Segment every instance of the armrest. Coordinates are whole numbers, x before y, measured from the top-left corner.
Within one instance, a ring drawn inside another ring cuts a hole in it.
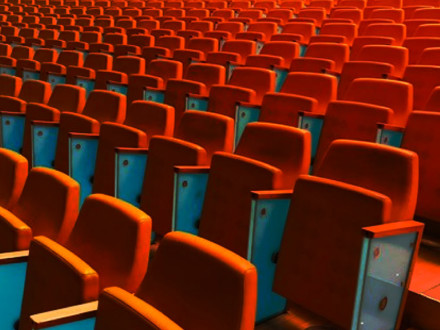
[[[208,96],[204,96],[192,94],[188,94],[186,98],[186,110],[192,110],[207,111],[208,108],[209,98]]]
[[[37,314],[35,314],[30,317],[32,321],[33,329],[37,330],[52,327],[85,319],[95,317],[97,311],[98,305],[98,301],[92,301],[92,302],[51,311]]]
[[[69,139],[69,175],[80,184],[80,206],[84,202],[85,198],[91,194],[93,189],[93,181],[99,141],[99,134],[75,133],[68,133]]]
[[[236,148],[246,127],[248,123],[250,123],[258,121],[260,116],[261,110],[261,106],[246,102],[239,102],[236,109],[235,118],[235,146]]]
[[[279,252],[292,196],[292,190],[274,190],[272,191],[251,191],[252,197],[250,219],[250,223],[247,259],[253,263],[258,269],[257,310],[256,322],[270,318],[283,312],[286,306],[286,299],[272,291]]]
[[[143,99],[149,101],[163,104],[165,99],[165,89],[149,87],[146,87],[145,86]]]
[[[23,295],[28,261],[29,251],[25,251],[17,251],[4,253],[0,253],[0,303],[2,307],[2,313],[0,319],[0,329],[13,329],[20,316]]]
[[[376,143],[377,143],[398,147],[402,146],[401,145],[405,129],[402,127],[386,124],[377,124],[378,127],[376,139]]]
[[[144,148],[119,148],[115,148],[115,162],[116,166],[115,171],[115,196],[138,207],[140,206],[140,202],[146,166],[147,166],[148,156],[148,149]]]
[[[392,236],[405,234],[409,233],[416,232],[420,235],[422,234],[424,228],[424,224],[420,222],[414,221],[398,221],[400,222],[395,222],[362,228],[365,237],[372,238],[372,239]]]
[[[312,163],[316,154],[320,138],[320,136],[325,116],[321,114],[319,114],[308,112],[300,112],[299,115],[298,127],[306,130],[310,132],[312,137],[312,149],[311,151]]]
[[[182,231],[198,235],[199,222],[204,202],[210,168],[205,166],[175,166],[174,169],[175,173],[174,198],[172,226],[172,230]]]
[[[15,215],[11,212],[3,208],[0,208],[0,251],[4,252],[13,251],[17,251],[29,249],[30,242],[32,238],[32,231],[30,227]]]
[[[24,250],[22,251],[16,251],[10,252],[0,253],[0,265],[3,265],[16,263],[27,262],[29,256],[29,252],[28,250]]]
[[[251,192],[252,198],[256,200],[263,199],[291,199],[293,194],[293,190],[268,190],[266,191],[253,191]]]
[[[0,132],[1,136],[0,139],[2,147],[21,153],[23,147],[23,143],[25,126],[25,121],[26,117],[25,113],[17,112],[10,112],[2,111],[0,114],[1,127]]]

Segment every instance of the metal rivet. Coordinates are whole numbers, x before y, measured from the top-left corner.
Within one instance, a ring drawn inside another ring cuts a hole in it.
[[[5,123],[5,125],[10,125],[10,121],[8,120],[6,120]]]
[[[37,134],[37,136],[42,136],[43,134],[43,132],[42,131],[38,131]]]
[[[54,83],[55,81],[55,79],[51,79],[51,82]]]
[[[188,183],[185,179],[182,183],[182,187],[187,187],[188,185]]]
[[[80,87],[84,87],[82,83],[79,84]]]
[[[383,139],[383,143],[386,143],[387,144],[389,140],[389,139],[386,135]]]
[[[148,96],[148,100],[152,101],[150,100],[152,100],[152,96]]]
[[[262,210],[261,208],[261,215],[264,216],[265,216],[267,212],[266,209],[267,208],[263,208]]]
[[[378,259],[380,257],[381,253],[381,251],[379,247],[376,247],[373,252],[373,255],[374,259]]]
[[[81,149],[81,145],[80,144],[76,144],[75,147],[78,151],[79,150]]]
[[[191,108],[195,108],[195,103],[192,103],[191,106]]]
[[[388,299],[389,298],[385,297],[380,301],[379,305],[379,309],[382,311],[386,308],[388,300]]]
[[[241,112],[241,118],[244,118],[246,116],[245,112]]]
[[[128,160],[124,160],[122,164],[124,165],[122,166],[126,166],[130,163],[129,162]]]
[[[304,126],[305,129],[308,129],[309,128],[309,124],[307,123],[305,123]]]

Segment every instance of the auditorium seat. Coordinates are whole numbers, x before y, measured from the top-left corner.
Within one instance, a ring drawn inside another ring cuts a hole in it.
[[[159,38],[155,40],[155,43],[154,47],[148,46],[142,48],[142,56],[146,61],[145,65],[148,67],[149,63],[153,60],[159,57],[172,57],[175,50],[184,48],[185,42],[185,38],[178,36],[165,36]]]
[[[315,27],[313,23],[303,22],[289,22],[285,24],[281,33],[273,34],[271,38],[272,41],[296,41],[303,45],[308,45],[311,37],[315,34]]]
[[[221,22],[216,25],[214,30],[212,31],[208,31],[204,33],[204,36],[210,38],[215,38],[219,40],[231,40],[235,39],[236,34],[244,31],[244,24],[240,22]]]
[[[144,277],[147,268],[151,230],[151,218],[143,212],[124,202],[111,197],[99,194],[95,194],[88,198],[81,209],[78,219],[71,234],[64,244],[60,244],[44,236],[38,236],[33,239],[30,247],[23,301],[20,319],[20,330],[28,330],[32,328],[29,315],[87,302],[98,298],[99,292],[104,288],[111,286],[118,286],[130,292],[135,292]]]
[[[125,83],[129,82],[128,81],[128,76],[132,74],[144,74],[145,70],[145,61],[143,58],[134,56],[120,56],[114,59],[113,64],[112,70],[100,70],[96,71],[95,85],[94,88],[97,89],[106,89],[108,82]]]
[[[367,27],[362,35],[365,36],[388,37],[395,39],[393,45],[397,46],[401,46],[403,42],[406,37],[406,26],[403,24],[387,24],[380,23],[376,24],[371,24]]]
[[[17,97],[19,94],[22,87],[22,79],[18,77],[4,74],[0,74],[0,96],[2,95],[6,96]]]
[[[440,38],[432,37],[411,37],[404,40],[403,47],[408,48],[409,52],[409,64],[417,64],[419,61],[422,54],[425,49],[435,47],[440,47]]]
[[[53,83],[49,78],[49,74],[62,75],[66,75],[67,67],[71,66],[78,67],[82,67],[84,62],[84,54],[79,51],[69,50],[63,50],[58,56],[56,62],[46,62],[41,64],[40,73],[40,80],[47,81]]]
[[[217,52],[208,52],[206,60],[209,63],[222,65],[226,66],[230,63],[244,64],[246,60],[247,56],[256,54],[256,42],[249,40],[227,40],[223,45],[221,51]]]
[[[173,198],[174,188],[174,167],[178,165],[189,166],[204,166],[209,165],[212,155],[217,151],[231,152],[233,147],[234,124],[232,119],[218,114],[195,111],[186,111],[175,131],[174,137],[154,137],[150,140],[147,165],[146,167],[140,203],[140,208],[149,214],[154,219],[153,230],[158,237],[162,237],[171,230],[172,226]]]
[[[317,102],[316,113],[325,113],[328,103],[336,99],[337,87],[337,78],[331,75],[312,73],[307,73],[293,72],[288,74],[284,83],[280,91],[281,93],[294,94],[314,98]]]
[[[342,139],[346,139],[372,142],[376,142],[377,124],[387,124],[392,116],[392,110],[386,107],[359,102],[347,101],[333,101],[328,104],[327,110],[323,121],[323,125],[321,130],[317,147],[317,151],[314,160],[314,167],[319,168],[323,158],[329,147],[334,140]]]
[[[409,60],[408,55],[408,50],[404,47],[397,46],[377,45],[367,45],[363,46],[356,58],[356,61],[367,61],[383,63],[387,63],[393,66],[390,76],[398,78],[402,78],[403,75]]]
[[[257,273],[254,265],[224,248],[207,240],[179,232],[174,232],[166,235],[152,261],[147,274],[135,295],[116,287],[108,288],[103,291],[99,298],[99,307],[97,313],[96,330],[114,330],[127,327],[134,330],[154,327],[170,329],[186,328],[191,329],[215,329],[248,330],[253,329],[256,307]],[[214,284],[219,281],[226,284],[226,287]]]
[[[291,62],[293,59],[299,56],[299,48],[298,44],[293,42],[279,41],[267,41],[261,50],[258,55],[247,55],[245,66],[259,67],[264,68],[271,69],[274,67],[286,68],[290,68]]]
[[[16,75],[24,78],[25,79],[35,79],[35,78],[39,79],[39,73],[36,78],[31,75],[33,74],[27,74],[26,70],[27,71],[36,72],[40,71],[41,65],[44,63],[52,63],[56,61],[58,54],[55,50],[51,49],[40,48],[35,51],[32,59],[21,59],[17,60],[16,65]]]
[[[83,66],[68,66],[66,69],[66,83],[75,84],[78,77],[79,78],[83,78],[92,79],[96,77],[96,71],[101,70],[111,70],[113,64],[113,60],[112,56],[108,54],[94,53],[90,53],[84,61]]]
[[[354,39],[353,44],[351,48],[350,59],[355,61],[359,53],[363,46],[368,45],[391,45],[394,43],[394,39],[390,37],[384,37],[364,36],[359,36]]]
[[[76,218],[78,214],[79,200],[79,184],[68,176],[64,174],[51,169],[43,168],[35,168],[30,171],[19,198],[9,211],[2,208],[0,210],[0,220],[1,252],[9,252],[28,249],[33,236],[41,235],[45,235],[58,242],[63,245],[69,236],[75,224]],[[25,179],[25,174],[21,179],[23,184]]]
[[[414,95],[414,103],[413,108],[416,110],[421,110],[425,109],[425,107],[432,92],[436,87],[440,85],[440,67],[431,65],[411,65],[406,68],[405,73],[403,77],[403,81],[410,83],[413,87]]]
[[[318,166],[314,168],[314,175],[343,182],[372,190],[385,195],[389,197],[392,202],[390,210],[390,221],[404,221],[413,219],[417,200],[419,169],[419,158],[415,152],[370,142],[343,140],[336,140],[330,145],[321,162]],[[381,167],[376,165],[381,163]]]
[[[251,191],[286,189],[292,188],[299,175],[307,173],[310,159],[310,136],[308,132],[291,127],[281,125],[265,123],[252,123],[247,125],[235,154],[216,153],[212,160],[200,222],[199,235],[225,247],[244,257],[248,256],[251,214]],[[273,146],[282,145],[287,147],[277,149],[276,154]],[[236,229],[233,231],[229,230],[232,225]]]
[[[15,152],[0,147],[0,180],[2,183],[0,186],[0,207],[7,210],[10,210],[14,208],[21,194],[28,175],[28,162],[26,158]]]
[[[369,103],[387,107],[393,110],[393,115],[390,121],[390,124],[399,125],[405,125],[408,117],[413,108],[413,89],[412,85],[406,82],[382,79],[370,78],[358,78],[353,81],[344,96],[345,100],[355,101]]]
[[[244,32],[240,32],[236,34],[236,39],[241,40],[254,40],[264,42],[269,41],[273,34],[277,33],[277,24],[272,22],[253,22],[248,25],[248,29]]]
[[[430,95],[427,103],[424,109],[421,110],[440,112],[440,87],[438,86],[433,89],[431,94]]]
[[[316,42],[315,39],[317,38],[321,38],[321,42],[325,42],[325,37],[334,37],[332,36],[344,37],[344,42],[350,46],[352,45],[354,39],[357,35],[357,26],[353,23],[326,23],[321,29],[319,35],[311,37],[310,42]]]

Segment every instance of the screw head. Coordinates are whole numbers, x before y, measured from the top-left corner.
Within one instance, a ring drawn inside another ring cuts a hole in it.
[[[75,149],[80,150],[81,149],[81,145],[80,144],[76,144],[75,147]]]
[[[373,251],[373,255],[374,259],[378,259],[380,257],[381,253],[381,251],[379,247],[376,247]]]
[[[188,185],[187,179],[186,181],[185,179],[182,183],[182,187],[187,187]]]
[[[43,132],[42,131],[38,131],[37,134],[37,136],[43,136]]]
[[[122,166],[126,166],[130,163],[129,162],[128,160],[124,160],[122,164],[124,165]]]
[[[383,297],[379,303],[379,309],[382,311],[386,308],[388,300],[388,299],[385,295],[384,299]]]

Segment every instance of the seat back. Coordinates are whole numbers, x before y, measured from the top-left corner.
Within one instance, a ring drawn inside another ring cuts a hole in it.
[[[363,61],[382,62],[387,63],[393,65],[393,69],[391,75],[401,78],[403,75],[407,65],[408,65],[408,49],[404,47],[395,46],[379,45],[367,45],[362,47],[356,59],[358,61]]]
[[[217,84],[224,84],[226,77],[226,71],[224,67],[219,65],[212,64],[206,63],[193,63],[195,64],[190,64],[186,73],[185,78],[186,79],[194,81],[203,83],[206,88],[206,92],[208,93],[212,85]]]
[[[370,78],[358,78],[353,81],[347,91],[344,97],[347,100],[374,104],[387,107],[393,110],[393,116],[390,122],[392,124],[404,126],[406,124],[407,118],[413,107],[413,88],[409,83],[391,80]]]
[[[68,112],[81,113],[85,105],[86,101],[86,93],[84,88],[77,86],[66,84],[57,84],[54,88],[48,102],[48,106],[55,108],[62,112]]]
[[[64,245],[71,233],[77,219],[79,208],[79,184],[74,180],[68,176],[55,170],[41,167],[42,168],[35,168],[30,171],[21,195],[16,204],[12,209],[12,212],[27,225],[32,229],[32,236],[44,235]]]
[[[143,74],[145,71],[145,59],[144,59],[140,57],[132,56],[126,55],[128,56],[120,56],[115,59],[113,63],[113,69],[114,71],[118,71],[124,73],[128,75],[131,74]]]
[[[30,59],[32,58],[34,54],[34,50],[30,47],[26,46],[17,46],[12,48],[11,56],[12,58],[17,60],[22,59]]]
[[[86,58],[83,66],[94,70],[109,70],[112,68],[113,62],[113,58],[112,56],[108,54],[96,53],[90,53]]]
[[[296,34],[300,36],[302,44],[303,43],[307,45],[309,41],[311,36],[315,35],[315,27],[313,23],[303,22],[290,22],[285,25],[283,29],[283,33],[285,33]]]
[[[219,151],[232,152],[234,137],[234,119],[215,113],[205,113],[198,111],[185,111],[181,118],[179,125],[176,128],[175,137],[182,140],[196,144],[203,147],[209,160],[215,152]]]
[[[314,161],[314,167],[319,168],[324,155],[333,141],[339,139],[346,139],[373,142],[376,142],[377,128],[377,124],[382,123],[387,125],[393,113],[391,109],[381,106],[364,103],[349,101],[334,101],[329,103],[325,117],[324,123],[321,132],[318,146]]]
[[[311,312],[324,318],[338,327],[346,329],[351,328],[357,290],[360,258],[363,247],[362,227],[377,225],[390,221],[391,201],[384,195],[344,183],[322,178],[304,176],[298,180],[294,191],[279,253],[274,283],[274,291],[288,299],[291,303],[299,305]],[[310,245],[311,241],[320,243]],[[307,245],[307,254],[303,252]],[[322,278],[322,273],[326,274],[325,279]]]
[[[308,173],[310,165],[311,141],[311,135],[307,131],[288,126],[261,122],[255,122],[247,125],[236,149],[235,154],[246,157],[269,164],[281,170],[283,174],[282,179],[284,189],[292,189],[299,175]]]
[[[427,48],[440,47],[440,38],[432,37],[411,37],[404,40],[403,47],[408,48],[409,52],[409,64],[416,64],[418,63],[423,52]]]
[[[84,54],[78,51],[68,50],[63,50],[59,55],[57,59],[57,63],[66,66],[82,66],[84,62]]]
[[[288,74],[284,83],[280,91],[281,93],[295,94],[303,96],[311,97],[317,100],[318,104],[316,111],[320,113],[325,113],[328,103],[336,99],[337,89],[337,78],[331,75],[315,73],[309,73],[293,72]]]
[[[200,222],[199,235],[236,253],[243,257],[248,258],[249,239],[251,212],[252,207],[251,196],[251,191],[280,189],[283,185],[282,178],[283,174],[281,170],[268,164],[242,156],[220,152],[213,155]]]
[[[249,329],[253,327],[256,307],[257,273],[255,266],[246,260],[218,245],[201,238],[189,234],[178,232],[173,232],[165,236],[150,266],[149,270],[136,295],[178,324],[181,328],[198,329]],[[215,285],[217,280],[225,284],[221,286]],[[97,321],[98,330],[101,321]]]
[[[315,175],[352,184],[369,189],[388,196],[392,202],[391,219],[394,221],[409,220],[413,219],[417,198],[419,169],[417,153],[384,145],[367,142],[344,140],[337,140],[332,143],[323,157],[321,164],[314,171]]]
[[[178,61],[161,59],[157,59],[151,61],[148,66],[146,72],[147,74],[159,77],[163,79],[164,84],[171,78],[182,78],[183,72],[183,64]]]
[[[20,92],[18,96],[21,99],[27,102],[33,102],[46,104],[48,102],[51,92],[51,87],[50,83],[37,80],[26,80],[23,84]]]
[[[21,194],[28,175],[28,162],[26,158],[17,153],[7,149],[1,148],[0,151],[0,182],[3,182],[0,186],[0,206],[7,209],[13,209]]]
[[[263,97],[265,93],[271,92],[275,92],[275,81],[276,77],[274,72],[270,70],[259,68],[253,68],[241,67],[234,70],[228,84],[247,88],[254,90],[256,94],[255,99],[255,103],[261,103]]]
[[[100,289],[111,286],[118,286],[132,292],[137,289],[145,274],[148,262],[151,231],[151,218],[139,209],[121,200],[101,194],[93,194],[86,199],[82,207],[76,224],[65,246],[68,249],[78,257],[87,262],[99,275],[99,285]]]
[[[432,65],[411,65],[406,68],[403,80],[409,83],[413,86],[414,94],[414,103],[413,108],[416,110],[424,110],[434,88],[440,85],[440,67]]]
[[[375,24],[370,24],[365,30],[363,34],[365,36],[375,36],[390,37],[394,39],[395,45],[401,45],[406,36],[406,25],[402,24],[388,24],[379,23]]]
[[[173,107],[163,104],[141,100],[137,100],[132,102],[128,108],[124,124],[140,130],[146,133],[147,141],[147,145],[152,137],[156,135],[172,136],[174,131],[174,111]]]
[[[102,123],[106,121],[121,123],[124,121],[126,113],[126,97],[123,95],[115,92],[102,90],[93,90],[89,95],[83,111],[84,115],[95,119]]]
[[[401,147],[415,152],[419,155],[419,164],[420,170],[418,198],[416,211],[416,215],[425,219],[429,219],[439,223],[440,219],[440,213],[436,203],[439,190],[440,182],[437,174],[439,161],[439,155],[437,151],[438,142],[440,138],[440,131],[436,128],[440,121],[440,113],[434,112],[429,112],[415,111],[410,116],[404,134]]]
[[[350,53],[349,46],[345,44],[325,43],[318,42],[310,45],[306,50],[305,57],[320,58],[329,59],[335,61],[335,66],[334,71],[340,72],[344,63],[349,60],[349,55]]]
[[[22,87],[22,79],[18,77],[4,74],[0,74],[0,95],[10,96],[15,97],[17,97]]]

